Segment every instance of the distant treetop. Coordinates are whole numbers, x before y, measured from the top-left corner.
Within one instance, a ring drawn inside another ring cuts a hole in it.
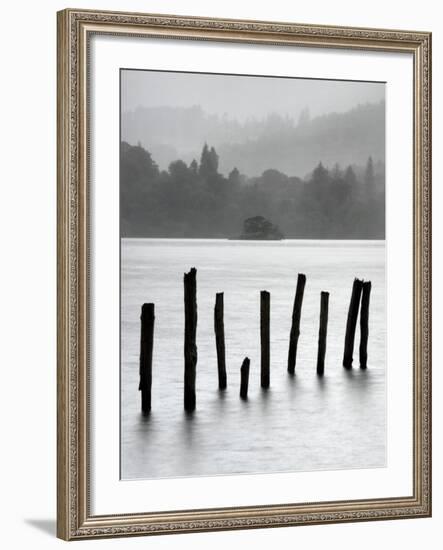
[[[280,230],[278,226],[273,224],[263,216],[258,215],[246,219],[243,223],[243,232],[240,237],[240,239],[249,240],[280,240],[284,238],[283,234]]]

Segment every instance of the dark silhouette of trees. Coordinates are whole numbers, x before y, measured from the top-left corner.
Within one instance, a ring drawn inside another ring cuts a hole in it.
[[[138,233],[143,230],[143,223],[140,223],[147,212],[146,208],[149,203],[149,198],[152,193],[152,186],[159,176],[159,171],[149,152],[144,149],[139,145],[133,147],[124,142],[121,145],[120,172],[121,192],[121,221],[123,234],[128,231]]]
[[[370,155],[367,162],[364,175],[364,183],[366,198],[370,200],[374,197],[375,189],[375,178],[373,161]]]
[[[238,190],[238,189],[242,182],[242,177],[239,171],[235,166],[232,171],[229,173],[228,177],[228,181],[232,188]]]
[[[247,219],[243,223],[243,231],[241,235],[241,239],[282,239],[283,235],[280,228],[262,216],[258,215]]]
[[[309,116],[309,109],[304,109],[299,116],[284,116],[273,113],[261,118],[248,117],[243,122],[235,118],[206,113],[201,107],[142,107],[122,113],[122,139],[132,144],[142,143],[149,151],[162,169],[166,169],[170,162],[180,158],[188,164],[195,158],[199,162],[203,144],[202,135],[209,146],[214,146],[220,158],[218,170],[227,175],[234,166],[249,176],[258,176],[268,168],[276,168],[288,175],[298,174],[303,177],[321,160],[324,166],[331,167],[338,161],[344,170],[351,163],[363,167],[370,153],[374,160],[385,160],[385,102],[362,104],[346,112],[332,113],[319,116]]]
[[[269,235],[271,231],[281,232],[287,238],[341,239],[346,238],[384,238],[385,226],[384,164],[368,159],[366,166],[349,166],[342,168],[336,163],[331,170],[320,161],[309,176],[303,179],[285,174],[277,169],[269,168],[258,177],[247,178],[235,167],[226,178],[218,172],[219,158],[214,148],[204,144],[199,163],[194,159],[189,165],[179,159],[170,163],[167,171],[160,171],[149,153],[140,146],[131,146],[122,141],[121,148],[121,235],[131,237],[236,238],[252,224],[256,235]]]
[[[193,159],[190,164],[190,169],[194,176],[197,176],[198,172],[198,164],[196,160],[194,159]]]
[[[218,170],[219,158],[214,148],[209,149],[206,143],[205,143],[202,151],[199,170],[199,175],[205,180],[209,182],[217,178],[218,174]]]
[[[344,177],[344,180],[349,187],[351,189],[357,185],[357,180],[356,175],[352,167],[350,165],[346,170]]]

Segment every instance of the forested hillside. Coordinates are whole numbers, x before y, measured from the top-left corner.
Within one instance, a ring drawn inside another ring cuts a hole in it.
[[[140,146],[122,142],[120,171],[121,209],[121,237],[229,238],[239,236],[245,219],[256,216],[262,216],[276,224],[287,238],[338,239],[383,239],[385,234],[385,195],[384,162],[366,157],[364,163],[340,166],[328,156],[327,162],[319,161],[310,166],[308,177],[288,175],[271,164],[256,177],[249,177],[235,167],[225,176],[219,170],[220,159],[216,149],[205,144],[198,158],[188,162],[178,159],[171,162],[167,170],[160,170],[150,152]]]
[[[220,157],[219,170],[226,177],[234,167],[250,176],[258,176],[272,166],[290,176],[297,175],[303,177],[321,161],[328,166],[333,166],[336,162],[342,165],[364,165],[369,157],[385,162],[385,102],[362,104],[344,113],[333,113],[311,118],[308,109],[302,110],[300,115],[295,117],[270,114],[263,118],[250,118],[240,121],[227,115],[221,116],[206,113],[201,107],[144,107],[122,113],[122,139],[133,145],[139,143],[150,152],[161,169],[167,169],[170,163],[179,158],[189,164],[195,158],[199,158],[203,142],[210,143],[217,151]]]

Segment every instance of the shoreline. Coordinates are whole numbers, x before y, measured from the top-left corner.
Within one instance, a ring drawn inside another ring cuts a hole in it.
[[[243,242],[263,242],[261,243],[271,242],[271,243],[288,241],[292,242],[296,241],[305,242],[373,242],[386,243],[386,238],[363,239],[359,238],[303,238],[289,237],[281,239],[244,239],[232,237],[151,237],[129,236],[120,236],[120,240],[135,240],[168,241],[210,241]]]

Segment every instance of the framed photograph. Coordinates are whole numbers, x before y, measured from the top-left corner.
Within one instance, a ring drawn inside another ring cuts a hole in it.
[[[427,32],[337,27],[69,9],[58,13],[58,536],[67,539],[176,533],[419,517],[431,515],[431,82],[431,35]]]

